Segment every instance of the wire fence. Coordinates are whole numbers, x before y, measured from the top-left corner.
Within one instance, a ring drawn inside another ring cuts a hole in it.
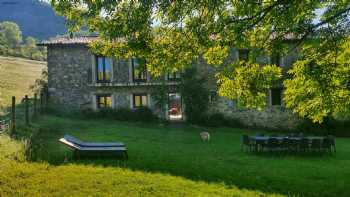
[[[43,113],[47,107],[48,103],[48,95],[45,91],[39,94],[34,94],[33,98],[29,98],[27,94],[21,99],[17,100],[16,96],[12,96],[12,106],[2,109],[2,113],[0,115],[0,133],[7,133],[11,135],[11,136],[16,134],[17,124],[24,124],[25,126],[29,126],[33,120]]]

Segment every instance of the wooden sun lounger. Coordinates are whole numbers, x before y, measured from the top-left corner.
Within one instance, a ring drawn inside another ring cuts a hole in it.
[[[74,137],[70,135],[65,135],[64,138],[65,139],[68,141],[81,146],[84,147],[125,147],[125,144],[124,144],[120,142],[105,142],[101,143],[97,142],[85,142]]]
[[[64,144],[70,148],[74,151],[74,155],[79,158],[80,157],[82,153],[108,153],[112,154],[117,153],[117,154],[122,153],[122,154],[126,159],[128,158],[127,149],[125,146],[119,146],[121,147],[113,146],[108,146],[110,147],[102,146],[98,146],[92,147],[94,146],[89,146],[85,147],[78,144],[76,144],[65,139],[66,138],[62,138],[58,141]]]

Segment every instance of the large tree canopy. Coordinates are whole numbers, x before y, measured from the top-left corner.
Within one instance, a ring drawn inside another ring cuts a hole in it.
[[[202,55],[208,63],[221,67],[234,67],[230,73],[219,74],[224,88],[220,89],[221,94],[230,98],[240,97],[242,104],[250,107],[261,108],[264,104],[266,93],[262,93],[280,76],[281,71],[275,65],[265,69],[259,69],[253,61],[260,53],[269,54],[276,52],[285,53],[290,49],[290,45],[285,45],[285,40],[293,40],[293,48],[303,48],[311,37],[315,37],[321,43],[330,39],[341,42],[348,36],[349,22],[350,0],[330,0],[326,1],[304,0],[207,0],[200,1],[194,0],[106,0],[50,0],[57,13],[64,15],[70,22],[70,30],[78,30],[82,25],[100,34],[101,40],[92,44],[92,49],[99,53],[120,58],[135,56],[143,58],[147,63],[149,71],[156,75],[166,72],[183,69]],[[254,49],[250,56],[250,61],[242,64],[227,61],[229,52],[232,47]],[[320,32],[335,25],[342,34],[337,36],[319,36]],[[309,116],[299,110],[295,110],[303,116],[309,117],[320,122],[325,115],[317,116]],[[290,76],[294,78],[300,76],[294,68]],[[329,45],[310,46],[328,49]],[[301,97],[297,98],[289,102],[299,102]],[[287,105],[295,109],[301,105]],[[286,88],[291,87],[290,82],[286,82]],[[325,111],[320,104],[318,111]],[[265,85],[251,85],[261,82]],[[310,75],[306,75],[310,80],[314,80]],[[304,55],[302,61],[310,56]],[[314,49],[307,52],[317,53]],[[310,97],[304,96],[303,102]],[[299,91],[303,92],[302,88],[306,86],[301,86]]]

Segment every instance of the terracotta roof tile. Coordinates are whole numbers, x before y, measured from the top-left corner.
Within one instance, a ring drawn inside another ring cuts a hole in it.
[[[75,37],[71,38],[67,37],[59,37],[55,38],[45,41],[42,42],[37,45],[41,46],[58,45],[84,45],[88,44],[93,41],[98,39],[98,37],[96,36],[78,36],[80,37]]]

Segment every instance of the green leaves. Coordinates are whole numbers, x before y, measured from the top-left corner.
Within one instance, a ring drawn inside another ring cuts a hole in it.
[[[219,90],[219,95],[233,100],[237,100],[240,107],[244,106],[244,107],[257,109],[261,110],[265,107],[266,103],[266,96],[267,92],[282,76],[281,72],[281,68],[274,65],[267,65],[263,67],[257,64],[251,63],[247,63],[242,61],[236,64],[230,65],[235,67],[233,71],[227,71],[218,75],[218,81],[220,85]]]
[[[322,123],[325,117],[330,116],[336,117],[337,116],[346,114],[350,112],[350,90],[349,86],[350,78],[350,39],[346,39],[339,47],[331,43],[325,43],[308,46],[303,49],[303,56],[299,61],[294,64],[293,69],[288,72],[292,75],[292,79],[289,79],[284,82],[285,87],[286,87],[284,99],[287,107],[291,108],[302,117],[308,118],[316,122]]]

